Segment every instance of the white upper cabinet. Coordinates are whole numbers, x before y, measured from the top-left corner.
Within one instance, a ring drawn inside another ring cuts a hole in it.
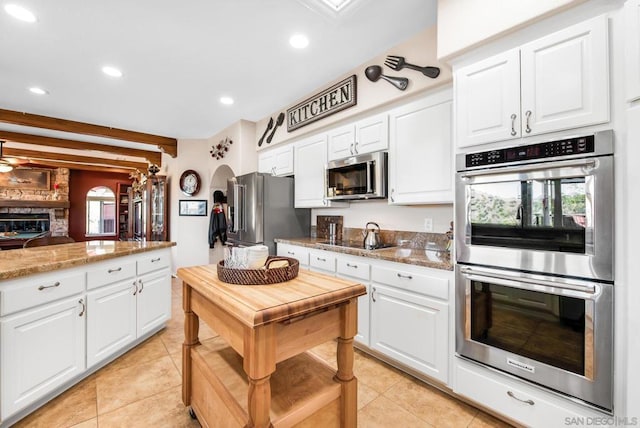
[[[514,49],[473,64],[458,69],[454,72],[456,116],[457,146],[463,147],[551,132],[605,122],[609,121],[609,75],[607,19],[604,15],[567,28]]]
[[[306,208],[348,206],[349,203],[329,201],[325,198],[326,179],[325,166],[327,162],[327,134],[321,133],[310,137],[295,143],[294,156],[294,163],[295,183],[294,190],[295,208]]]
[[[520,70],[519,49],[514,49],[460,69],[456,72],[454,83],[456,98],[456,114],[458,146],[468,146],[488,142],[520,137],[521,132],[520,123],[520,81],[519,74]]]
[[[522,135],[534,135],[609,121],[609,73],[607,20],[605,16],[600,16],[594,19],[586,21],[527,44],[521,47],[522,116]]]
[[[453,166],[451,132],[452,98],[451,89],[447,88],[418,100],[394,109],[389,113],[390,129],[389,174],[389,204],[397,204],[453,203]]]
[[[625,28],[625,72],[625,93],[627,101],[632,101],[640,98],[640,0],[627,0],[624,6]]]
[[[288,176],[293,174],[294,170],[294,165],[293,161],[294,153],[293,144],[286,144],[288,145],[281,146],[260,152],[258,159],[258,172],[266,173],[277,176]]]
[[[353,123],[336,128],[328,132],[328,161],[339,159],[358,154],[363,154],[388,149],[388,118],[386,113],[366,118]]]

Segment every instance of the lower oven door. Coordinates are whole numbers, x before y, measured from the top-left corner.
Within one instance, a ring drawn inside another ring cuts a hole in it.
[[[613,285],[588,281],[570,280],[563,278],[457,264],[456,269],[456,352],[460,355],[543,386],[580,399],[607,410],[612,410],[613,306]]]

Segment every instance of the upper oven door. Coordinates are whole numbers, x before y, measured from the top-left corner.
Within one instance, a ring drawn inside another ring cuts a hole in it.
[[[461,262],[611,281],[613,278],[613,156],[536,163],[497,168],[461,172],[456,175],[456,226],[457,260]]]

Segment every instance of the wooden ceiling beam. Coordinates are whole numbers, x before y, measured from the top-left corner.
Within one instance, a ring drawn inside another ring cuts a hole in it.
[[[162,167],[161,160],[162,156],[160,152],[156,152],[137,149],[126,148],[95,143],[64,139],[13,132],[0,130],[0,140],[6,140],[12,142],[71,149],[80,150],[92,150],[110,153],[118,155],[130,156],[144,158],[151,164],[155,164]]]
[[[76,170],[98,171],[112,173],[119,173],[130,174],[133,170],[129,168],[123,168],[110,166],[106,166],[83,164],[76,163],[45,160],[46,161],[33,160],[35,161],[26,161],[25,163],[21,163],[21,168],[26,166],[36,168],[66,168]]]
[[[126,141],[137,142],[156,146],[162,151],[174,158],[177,156],[177,140],[173,138],[120,129],[51,117],[0,109],[0,122],[33,127],[94,136],[112,138]]]
[[[5,157],[10,157],[26,159],[54,161],[55,162],[63,161],[73,165],[76,163],[81,164],[87,164],[118,167],[125,168],[130,170],[137,169],[142,172],[146,172],[148,167],[146,163],[134,162],[128,161],[94,157],[63,154],[8,148],[4,148],[3,153]],[[70,168],[78,169],[73,167]]]

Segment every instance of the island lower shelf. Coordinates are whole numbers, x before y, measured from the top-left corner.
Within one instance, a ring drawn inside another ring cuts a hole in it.
[[[191,351],[192,365],[192,400],[191,405],[203,426],[208,426],[207,421],[215,421],[216,426],[243,427],[247,425],[248,419],[247,397],[249,385],[243,366],[243,358],[238,354],[221,338],[216,338],[203,344],[193,347]],[[323,425],[340,426],[339,410],[341,390],[341,384],[334,380],[335,370],[313,355],[305,352],[278,363],[275,373],[270,377],[271,389],[271,400],[270,417],[273,427],[292,427],[322,409],[330,408],[323,416]]]

